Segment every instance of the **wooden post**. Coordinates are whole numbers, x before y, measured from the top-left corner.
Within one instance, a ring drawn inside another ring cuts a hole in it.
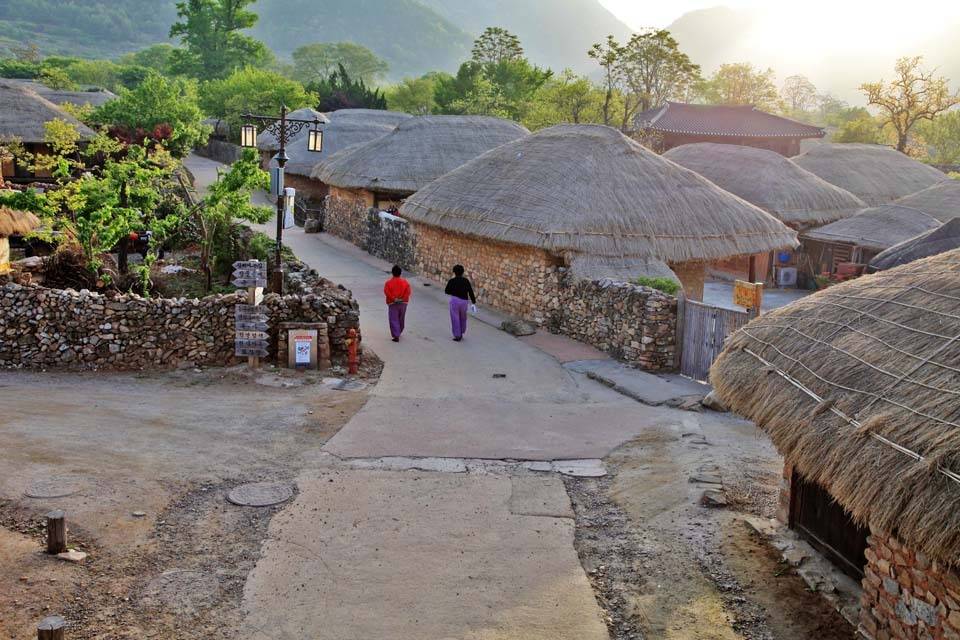
[[[679,372],[682,368],[683,349],[684,339],[685,321],[686,297],[682,289],[677,296],[677,309],[675,337],[675,356],[674,368]]]
[[[46,514],[47,548],[47,553],[52,555],[67,552],[67,541],[65,519],[65,513],[61,510],[56,510]]]
[[[749,265],[748,270],[748,281],[755,284],[757,275],[757,263],[755,254],[750,254],[748,262]]]
[[[39,624],[37,628],[37,640],[64,640],[65,636],[65,630],[66,622],[63,617],[54,615],[43,619]]]

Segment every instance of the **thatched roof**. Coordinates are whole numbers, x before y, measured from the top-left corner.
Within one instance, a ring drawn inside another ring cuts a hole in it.
[[[655,258],[627,257],[615,257],[580,254],[571,254],[567,257],[570,267],[570,271],[575,279],[594,281],[607,279],[619,282],[630,282],[642,276],[653,278],[665,278],[679,284],[680,280],[667,264]]]
[[[960,216],[960,180],[948,179],[925,189],[897,200],[894,204],[915,208],[944,222]]]
[[[0,207],[0,238],[26,234],[37,228],[40,224],[39,220],[33,213],[10,209],[6,207]]]
[[[364,189],[406,195],[414,192],[436,179],[489,150],[527,135],[528,131],[516,123],[502,119],[482,116],[447,116],[414,116],[402,122],[389,135],[361,146],[323,163],[318,172],[320,179],[333,186],[355,189]]]
[[[802,238],[831,243],[848,243],[872,250],[881,251],[928,231],[938,228],[941,224],[938,220],[916,209],[890,204],[864,210],[855,216],[838,221],[803,233]]]
[[[666,152],[664,157],[698,173],[720,187],[763,209],[793,228],[802,228],[821,225],[853,215],[867,206],[864,202],[852,194],[821,179],[776,152],[745,146],[711,143],[698,143],[679,146]]]
[[[330,122],[329,118],[324,114],[311,108],[303,108],[291,112],[287,114],[287,118],[297,120],[305,120],[310,121],[319,120],[320,123],[326,123]],[[262,151],[277,151],[279,148],[279,140],[277,136],[270,132],[266,131],[258,131],[257,140],[257,148]],[[294,138],[305,137],[311,127],[309,126]],[[288,139],[286,144],[290,145],[292,141]]]
[[[931,186],[949,178],[940,171],[917,161],[887,146],[863,144],[823,144],[812,147],[804,153],[793,158],[797,164],[827,181],[852,193],[871,206],[888,203]]]
[[[327,115],[331,121],[344,120],[352,120],[391,126],[396,127],[402,122],[414,117],[410,114],[401,112],[370,109],[342,109],[337,111],[329,112]]]
[[[699,175],[653,153],[613,128],[597,125],[562,125],[548,128],[488,152],[425,187],[407,200],[400,213],[411,220],[470,235],[542,248],[558,254],[569,252],[606,256],[655,258],[672,263],[713,259],[767,251],[796,245],[796,233],[762,210],[725,191]]]
[[[960,247],[960,218],[953,218],[939,227],[896,245],[880,253],[870,262],[869,266],[872,271],[881,271],[889,269],[923,258],[946,252]]]
[[[96,108],[118,97],[112,92],[103,88],[93,87],[76,91],[53,89],[39,82],[30,80],[16,80],[42,97],[57,105],[67,103],[77,106],[90,106]]]
[[[960,305],[960,249],[834,286],[760,317],[732,336],[712,368],[710,381],[726,405],[750,419],[768,433],[781,453],[802,475],[826,488],[857,521],[895,534],[913,548],[953,566],[960,564],[960,437]]]
[[[96,136],[94,132],[51,102],[37,94],[24,84],[16,81],[0,79],[0,137],[15,137],[29,144],[43,143],[44,137],[44,124],[56,119],[61,119],[76,125],[82,139],[90,139]]]
[[[346,149],[381,138],[393,130],[393,126],[376,122],[367,122],[346,119],[331,122],[322,126],[323,136],[322,152],[311,152],[307,150],[307,134],[302,135],[288,145],[287,152],[290,159],[286,166],[286,173],[316,178],[317,167],[323,161]]]

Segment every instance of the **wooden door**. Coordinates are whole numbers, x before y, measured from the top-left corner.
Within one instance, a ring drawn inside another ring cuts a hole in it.
[[[685,300],[683,306],[681,358],[681,373],[697,380],[707,381],[710,367],[723,348],[727,337],[748,323],[752,317],[748,313],[713,306],[690,300]]]

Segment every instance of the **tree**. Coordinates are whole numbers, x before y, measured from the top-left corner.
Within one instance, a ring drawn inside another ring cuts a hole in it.
[[[175,49],[173,45],[166,43],[162,43],[150,46],[135,52],[129,53],[121,56],[118,62],[124,66],[136,66],[149,68],[162,74],[166,74],[170,72],[171,63]]]
[[[713,104],[732,105],[753,105],[760,109],[769,111],[778,109],[779,95],[773,81],[774,72],[771,68],[764,71],[755,70],[751,63],[728,63],[721,66],[708,81],[703,84],[701,91],[706,101]]]
[[[889,84],[882,81],[861,84],[860,88],[866,96],[869,104],[880,108],[882,122],[892,128],[896,136],[896,146],[899,151],[906,152],[910,132],[917,123],[923,120],[930,121],[939,114],[960,103],[960,94],[950,92],[947,80],[921,68],[923,57],[900,57],[895,66],[895,77]]]
[[[834,142],[850,143],[881,144],[884,140],[884,126],[863,107],[846,109],[837,125],[837,130],[830,139]]]
[[[309,89],[315,92],[319,98],[318,108],[322,111],[333,111],[350,108],[363,108],[385,110],[387,106],[387,101],[380,89],[370,89],[362,79],[353,79],[342,65],[336,71],[323,81],[309,85]]]
[[[623,48],[611,34],[605,43],[596,43],[588,52],[588,56],[597,61],[603,70],[605,94],[602,110],[604,124],[610,126],[612,119],[612,105],[614,98],[614,94],[618,91],[622,76],[619,63]]]
[[[41,83],[50,88],[56,90],[75,91],[79,90],[79,86],[70,77],[63,69],[53,67],[49,68],[43,68],[40,73],[39,79]]]
[[[427,115],[435,112],[437,108],[436,95],[437,86],[441,79],[449,80],[451,76],[438,72],[431,72],[419,78],[406,78],[398,84],[389,88],[386,92],[387,105],[391,110],[400,111],[416,115]]]
[[[919,136],[926,147],[929,160],[934,163],[951,165],[960,163],[960,111],[953,110],[939,115],[932,120],[919,123],[916,128]]]
[[[570,70],[565,70],[561,75],[550,79],[538,90],[533,100],[533,106],[523,122],[528,129],[535,130],[562,123],[595,123],[602,122],[602,107],[604,99],[604,91],[593,85],[587,77],[578,76]]]
[[[129,142],[139,143],[148,138],[163,145],[175,156],[183,157],[194,147],[205,143],[210,131],[202,122],[203,116],[198,103],[196,82],[182,79],[169,79],[151,71],[146,80],[134,90],[121,89],[118,99],[109,101],[94,111],[90,117],[93,122],[114,127],[114,133]]]
[[[34,64],[39,63],[42,59],[39,46],[34,42],[29,42],[22,45],[8,45],[8,49],[17,61]]]
[[[516,61],[524,58],[524,51],[518,37],[500,27],[488,27],[474,43],[472,50],[472,61],[481,64],[498,64],[505,61]]]
[[[292,110],[315,105],[317,97],[308,91],[298,82],[269,71],[249,67],[233,72],[228,78],[204,83],[200,95],[200,107],[206,115],[222,119],[228,123],[231,131],[238,132],[242,123],[242,115],[246,113],[278,114],[283,104]]]
[[[390,68],[387,62],[365,47],[351,42],[339,42],[335,43],[318,43],[301,46],[292,53],[294,76],[303,83],[319,82],[330,77],[341,65],[350,77],[361,80],[368,84],[378,81],[383,78]]]
[[[781,92],[781,95],[787,109],[791,112],[805,112],[811,110],[816,106],[818,99],[818,94],[815,86],[806,76],[800,75],[792,75],[785,79]]]
[[[182,47],[171,52],[170,65],[173,72],[201,79],[211,79],[224,78],[235,70],[251,65],[262,65],[269,61],[271,54],[263,43],[240,32],[254,26],[259,18],[256,13],[244,9],[256,0],[184,0],[177,3],[177,15],[180,20],[171,27],[169,36],[180,39]]]
[[[620,52],[620,64],[625,83],[631,92],[636,95],[639,109],[643,111],[664,104],[667,99],[674,99],[686,95],[694,84],[700,80],[700,67],[692,62],[688,56],[679,49],[679,44],[666,29],[636,33]]]

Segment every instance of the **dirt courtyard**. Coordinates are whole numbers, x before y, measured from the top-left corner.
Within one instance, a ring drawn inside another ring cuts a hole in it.
[[[36,638],[36,624],[47,615],[60,614],[70,620],[69,638],[137,638],[232,637],[245,577],[255,563],[272,514],[281,507],[256,509],[233,506],[223,495],[237,484],[265,481],[289,481],[366,402],[367,389],[338,390],[336,379],[301,374],[249,373],[242,369],[181,370],[158,374],[57,373],[0,372],[0,560],[0,638]],[[90,554],[82,564],[73,564],[44,555],[44,514],[54,509],[67,511],[69,546]],[[29,498],[38,487],[59,498]]]

